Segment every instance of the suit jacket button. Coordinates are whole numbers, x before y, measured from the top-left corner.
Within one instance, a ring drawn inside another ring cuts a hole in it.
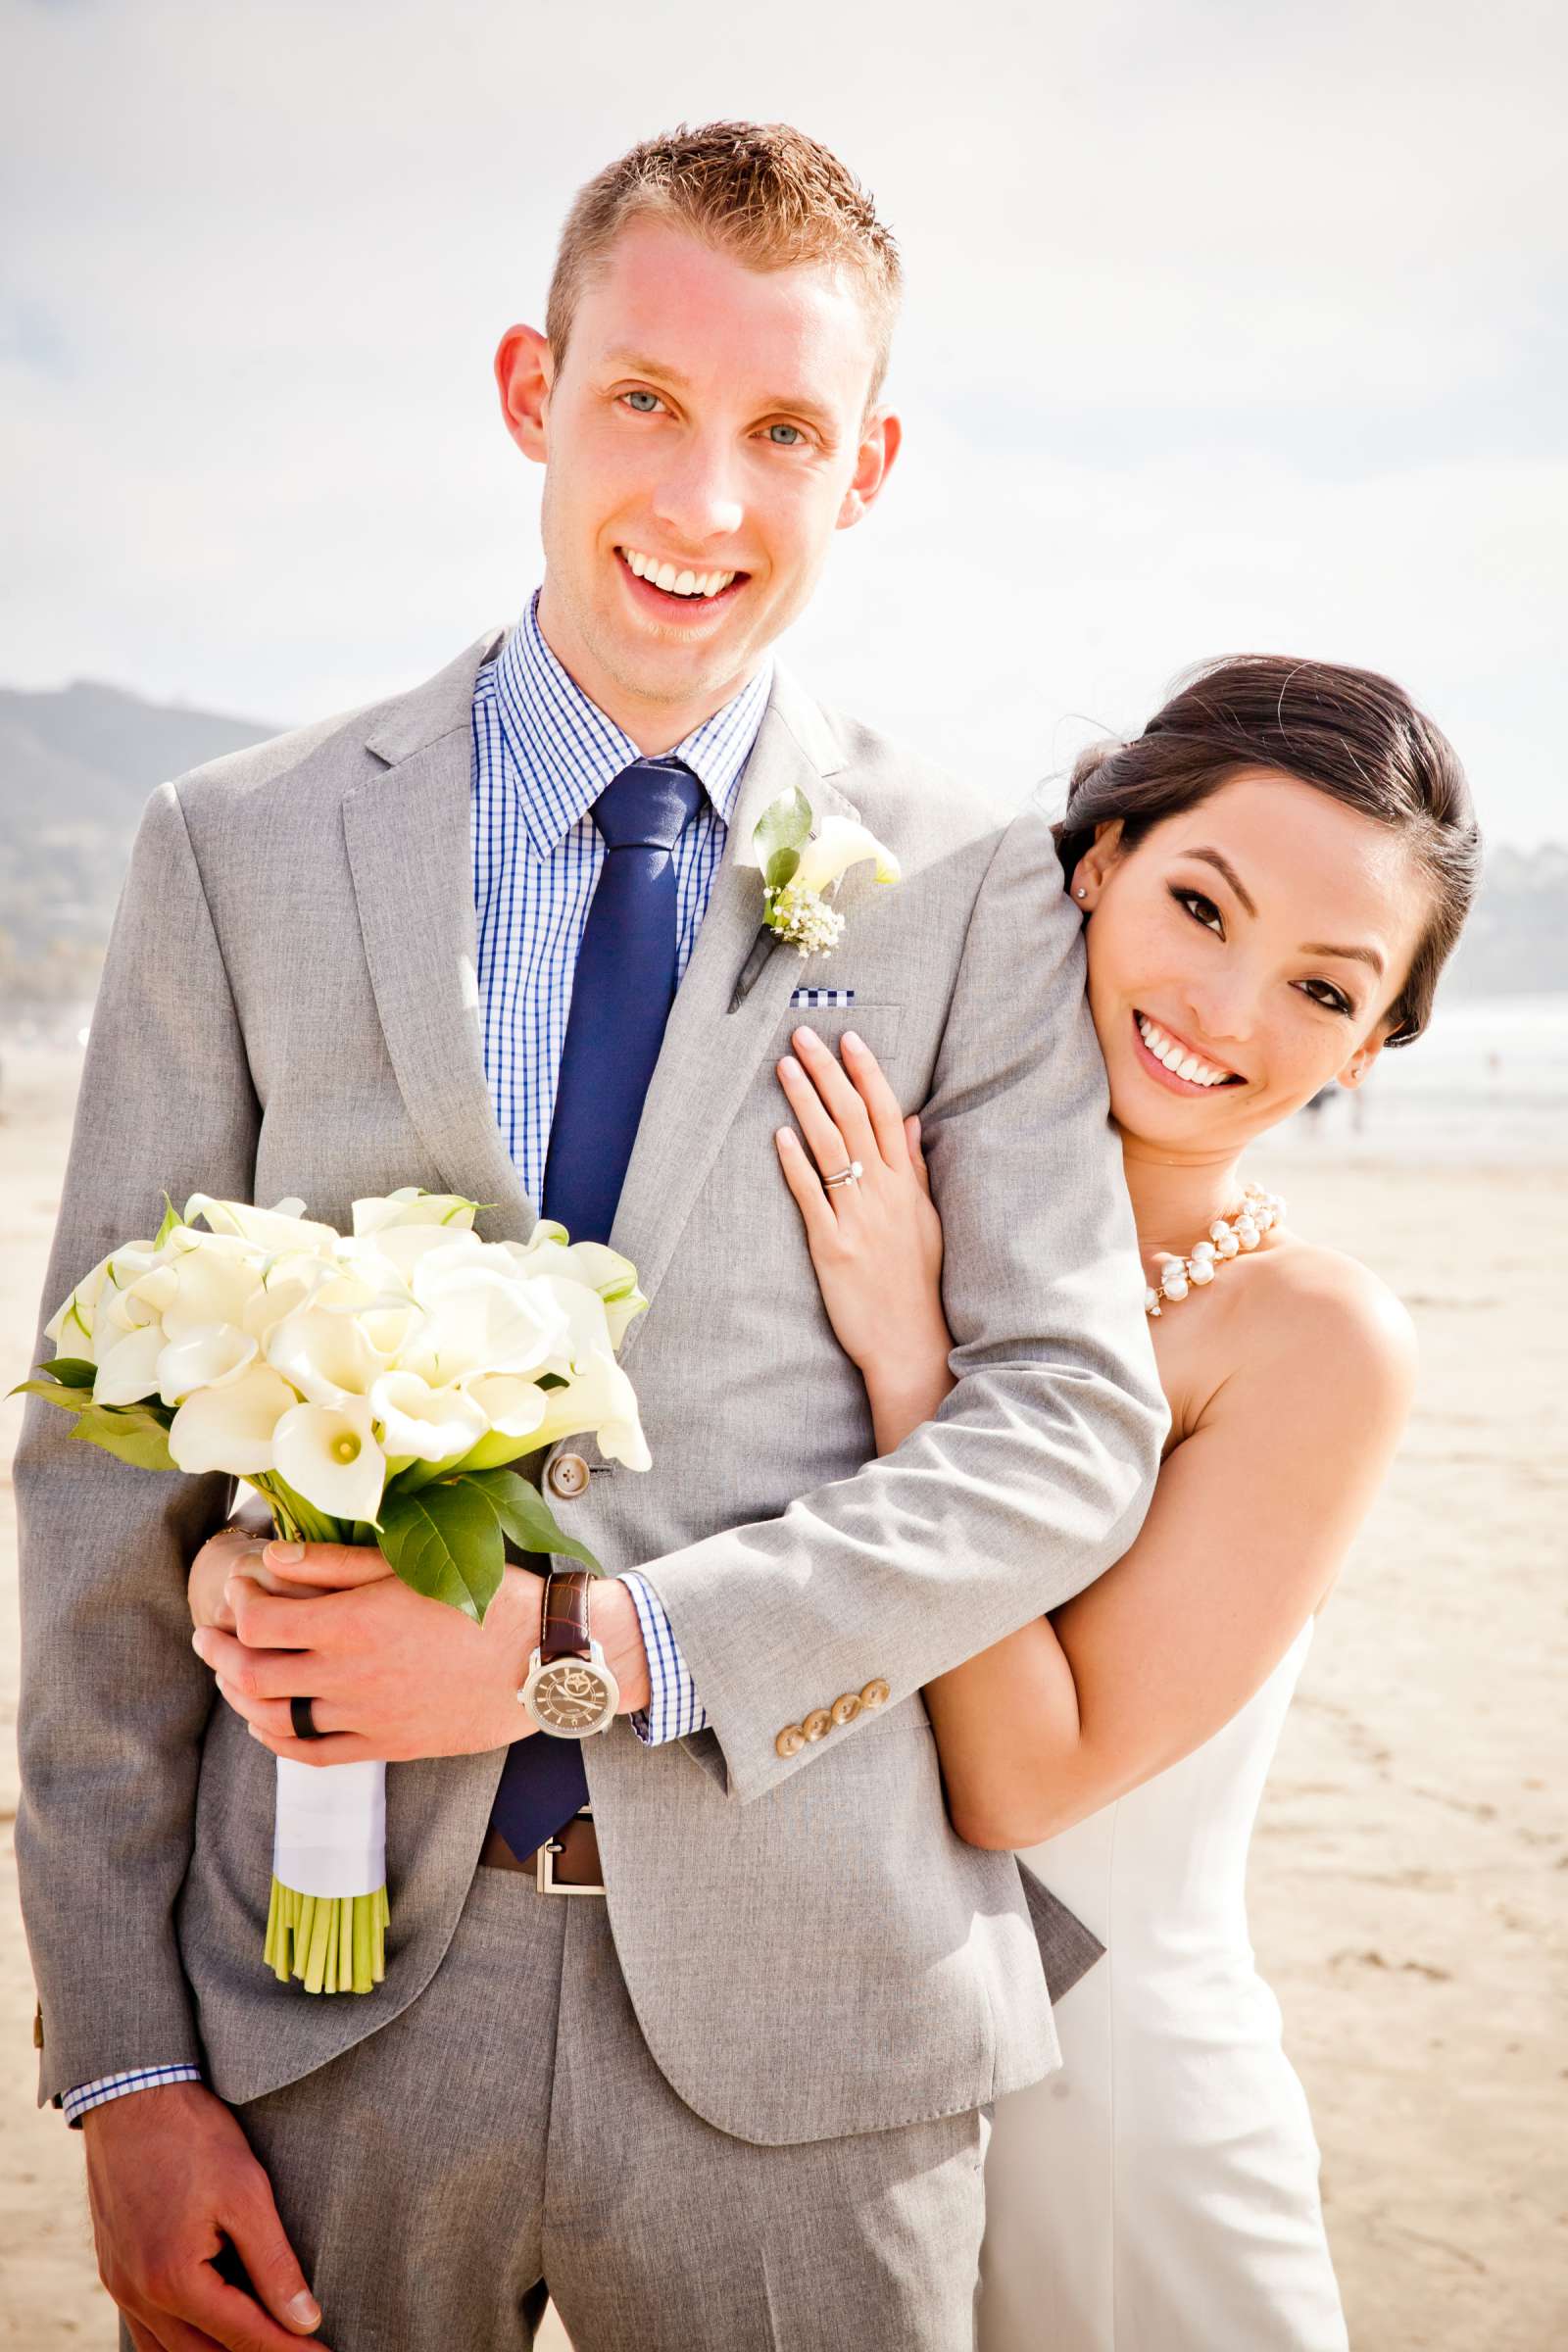
[[[775,1750],[780,1757],[788,1760],[799,1754],[807,1743],[806,1735],[801,1726],[792,1723],[781,1730],[775,1740]]]
[[[807,1740],[814,1742],[820,1740],[833,1727],[833,1718],[826,1710],[816,1709],[803,1717],[802,1728]]]
[[[841,1727],[852,1720],[859,1712],[861,1702],[858,1695],[852,1692],[843,1694],[835,1699],[831,1711],[833,1723]]]
[[[547,1473],[547,1482],[553,1494],[561,1499],[572,1499],[582,1494],[588,1484],[589,1472],[585,1460],[578,1454],[567,1452],[557,1457],[551,1464]]]
[[[885,1680],[878,1678],[868,1683],[859,1693],[859,1703],[863,1708],[874,1710],[885,1704],[890,1695],[890,1686]]]

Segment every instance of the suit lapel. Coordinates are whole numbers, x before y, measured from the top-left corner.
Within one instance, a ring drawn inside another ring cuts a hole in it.
[[[525,1239],[535,1220],[497,1124],[484,1070],[477,1000],[476,923],[471,881],[471,706],[475,674],[500,640],[479,640],[428,684],[386,708],[366,741],[387,771],[345,795],[342,816],[363,939],[378,1013],[400,1092],[433,1165],[452,1189],[492,1205],[480,1229]],[[697,945],[674,1003],[626,1176],[611,1242],[636,1263],[642,1287],[651,1299],[713,1161],[783,1016],[803,967],[795,951],[779,945],[757,965],[762,884],[755,866],[740,862],[764,806],[794,784],[806,794],[816,816],[858,813],[830,780],[844,760],[814,705],[780,670],[747,769]],[[750,961],[755,976],[743,996],[736,988]],[[640,1316],[623,1344],[632,1347],[648,1319]]]
[[[364,945],[379,1016],[400,1092],[433,1164],[449,1188],[492,1206],[482,1228],[490,1234],[526,1238],[536,1215],[522,1191],[496,1120],[483,1066],[476,971],[476,922],[471,880],[471,710],[474,676],[499,640],[478,642],[428,685],[395,703],[367,739],[370,750],[389,762],[387,771],[344,796],[343,822]]]
[[[816,816],[858,813],[827,778],[844,760],[814,707],[782,671],[776,681],[745,776],[697,944],[673,1004],[629,1164],[611,1241],[636,1264],[641,1288],[651,1300],[710,1170],[782,1019],[803,967],[796,952],[780,944],[755,968],[763,899],[759,869],[743,862],[758,819],[769,802],[795,784],[805,793]],[[648,1318],[640,1316],[625,1336],[622,1354],[633,1347]],[[751,961],[756,972],[749,988],[737,1001],[737,983]]]

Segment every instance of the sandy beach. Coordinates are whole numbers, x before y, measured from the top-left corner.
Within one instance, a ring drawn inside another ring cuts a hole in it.
[[[1459,1151],[1413,1162],[1331,1122],[1255,1155],[1256,1173],[1287,1195],[1294,1226],[1365,1258],[1389,1279],[1416,1315],[1424,1352],[1419,1401],[1397,1464],[1320,1627],[1261,1817],[1250,1885],[1255,1946],[1285,2009],[1287,2045],[1308,2087],[1321,2145],[1327,2219],[1358,2352],[1542,2352],[1568,2339],[1568,1831],[1560,1801],[1568,1765],[1562,1695],[1568,1653],[1561,1586],[1568,1477],[1553,1397],[1563,1371],[1554,1281],[1568,1256],[1568,1145],[1482,1169]],[[16,1653],[12,1495],[8,1467],[0,1495],[4,1680],[0,1762],[0,2341],[37,2352],[116,2340],[113,2308],[95,2280],[77,2137],[35,2100],[31,1981],[14,1886]],[[24,1375],[67,1142],[77,1056],[7,1049],[0,1133],[0,1215],[10,1244],[0,1275],[0,1391]],[[21,1411],[0,1409],[0,1453],[8,1466]]]

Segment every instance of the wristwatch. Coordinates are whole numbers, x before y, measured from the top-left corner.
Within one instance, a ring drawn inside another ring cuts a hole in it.
[[[527,1679],[516,1695],[541,1731],[559,1738],[581,1740],[607,1729],[613,1720],[619,1703],[618,1687],[599,1642],[590,1636],[588,1594],[592,1579],[586,1570],[551,1570],[545,1582],[540,1642],[530,1657]]]

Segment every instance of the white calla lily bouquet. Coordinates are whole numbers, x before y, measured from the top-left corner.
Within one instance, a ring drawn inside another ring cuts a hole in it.
[[[505,1544],[599,1564],[561,1530],[538,1490],[510,1464],[569,1435],[592,1435],[605,1454],[638,1471],[651,1466],[634,1392],[615,1355],[630,1320],[646,1306],[631,1262],[598,1243],[571,1243],[564,1226],[541,1219],[527,1244],[483,1242],[473,1230],[476,1202],[408,1188],[354,1203],[351,1235],[307,1219],[297,1199],[268,1210],[196,1193],[178,1215],[171,1202],[155,1240],[127,1242],[90,1271],[44,1328],[58,1353],[15,1393],[38,1394],[77,1417],[71,1435],[147,1470],[229,1474],[266,1498],[278,1534],[292,1541],[377,1545],[405,1584],[480,1621],[505,1573]],[[368,1991],[385,1976],[385,1763],[310,1766],[279,1758],[272,1884],[264,1955],[282,1983],[297,1977],[310,1991]]]

